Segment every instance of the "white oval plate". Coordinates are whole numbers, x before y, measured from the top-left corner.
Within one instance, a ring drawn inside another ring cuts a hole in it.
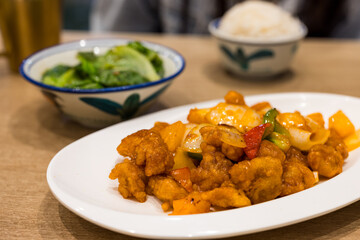
[[[178,120],[186,121],[186,117],[190,108],[196,107],[201,108],[213,106],[223,100],[215,100],[166,110],[117,124],[89,135],[71,144],[60,151],[50,162],[47,172],[47,180],[52,193],[63,205],[76,214],[93,223],[103,227],[120,233],[139,237],[171,239],[190,238],[216,238],[247,234],[276,228],[307,220],[336,210],[352,203],[360,199],[360,162],[360,149],[351,152],[344,166],[344,171],[335,177],[304,191],[285,197],[247,207],[219,212],[181,216],[169,216],[162,212],[160,202],[151,196],[144,204],[123,199],[117,190],[117,181],[110,180],[108,176],[111,170],[117,162],[121,161],[116,149],[122,138],[140,129],[151,128],[156,121],[174,122]],[[249,105],[263,101],[268,101],[280,110],[292,112],[297,110],[304,114],[316,112],[322,112],[326,119],[340,109],[351,119],[357,129],[360,127],[360,99],[341,95],[313,93],[286,93],[284,94],[271,94],[246,97],[246,101]]]

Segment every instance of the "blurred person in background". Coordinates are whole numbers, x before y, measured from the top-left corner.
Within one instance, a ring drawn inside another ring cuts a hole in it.
[[[220,17],[230,8],[243,0],[93,0],[89,12],[90,19],[89,24],[89,30],[100,32],[113,31],[130,32],[182,33],[195,34],[208,34],[207,25],[212,19]],[[335,37],[356,38],[360,38],[360,1],[356,0],[319,0],[315,1],[297,0],[272,0],[274,2],[302,20],[309,29],[308,37]]]

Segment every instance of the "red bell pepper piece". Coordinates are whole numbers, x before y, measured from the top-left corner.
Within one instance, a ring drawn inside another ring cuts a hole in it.
[[[192,192],[193,191],[191,179],[190,180],[191,173],[189,168],[187,167],[183,167],[185,168],[181,168],[170,171],[170,175],[185,188],[188,192]]]
[[[264,133],[266,129],[267,128],[272,127],[272,123],[266,123],[255,127],[250,130],[244,134],[244,138],[245,140],[246,146],[244,149],[244,151],[248,158],[251,159],[255,158],[257,156]]]

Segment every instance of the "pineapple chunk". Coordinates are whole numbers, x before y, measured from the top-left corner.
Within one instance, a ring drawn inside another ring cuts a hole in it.
[[[272,107],[270,103],[268,102],[261,102],[256,104],[252,106],[251,105],[251,109],[255,110],[258,114],[262,116],[271,109],[272,109]]]
[[[174,158],[174,163],[173,170],[182,168],[187,167],[190,169],[195,168],[196,168],[193,161],[188,155],[186,151],[184,151],[180,146],[176,151]]]
[[[207,121],[205,117],[206,115],[210,110],[210,108],[202,109],[201,109],[193,108],[195,109],[191,109],[188,115],[187,119],[189,122],[190,123],[194,123],[198,124],[207,123]]]
[[[354,133],[355,132],[355,128],[354,126],[347,116],[340,110],[339,111],[332,115],[329,119],[329,128],[331,128],[335,130],[339,135],[342,138],[344,138]]]
[[[170,215],[181,215],[194,214],[210,212],[210,210],[211,204],[207,201],[203,200],[199,194],[191,194],[186,197],[186,198],[175,200],[173,202],[173,209],[174,209],[173,213],[169,214]]]
[[[360,128],[353,133],[345,138],[344,141],[348,149],[348,151],[351,151],[359,147],[360,147]]]
[[[167,126],[160,130],[160,134],[165,143],[167,144],[169,151],[174,152],[175,152],[177,148],[181,145],[186,128],[185,123],[184,125],[181,121],[177,121],[177,122]]]
[[[319,125],[324,128],[325,124],[325,122],[322,114],[318,112],[316,113],[314,113],[307,115],[307,118],[309,118],[314,121]]]

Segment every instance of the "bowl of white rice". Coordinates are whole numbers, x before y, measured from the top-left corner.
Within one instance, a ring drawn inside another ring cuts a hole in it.
[[[225,68],[236,74],[244,76],[273,76],[288,70],[295,55],[298,49],[300,41],[307,35],[307,27],[298,19],[294,17],[289,13],[273,3],[260,1],[245,1],[245,2],[237,4],[226,12],[222,18],[216,19],[210,22],[209,27],[209,31],[215,38],[219,47],[222,62]]]

